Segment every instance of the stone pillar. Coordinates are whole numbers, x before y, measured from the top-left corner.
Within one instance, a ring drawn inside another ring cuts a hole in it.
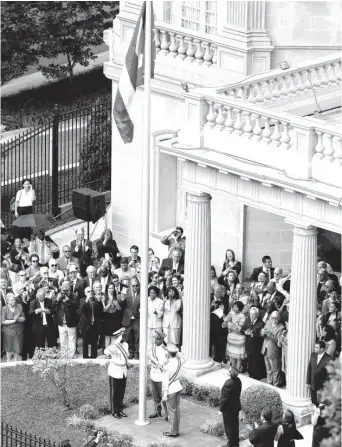
[[[314,348],[316,327],[317,289],[317,230],[313,226],[287,220],[286,221],[295,225],[293,229],[294,234],[291,273],[291,284],[289,314],[288,341],[287,372],[287,381],[286,396],[284,396],[284,402],[295,414],[301,424],[308,422],[311,415],[310,410],[311,404],[310,393],[306,383],[306,373],[310,355]]]
[[[266,8],[267,6],[265,1],[247,1],[229,1],[222,3],[221,8],[218,24],[221,25],[225,16],[225,23],[218,30],[219,35],[226,38],[228,46],[234,50],[230,53],[229,48],[218,47],[218,58],[221,68],[234,67],[234,71],[247,75],[260,73],[270,69],[270,58],[273,47],[267,33],[265,26]],[[225,8],[224,12],[222,8]]]
[[[209,356],[210,307],[210,277],[211,255],[211,218],[210,205],[211,195],[204,193],[188,193],[187,217],[188,223],[185,260],[185,272],[186,276],[184,287],[183,310],[183,338],[182,353],[187,360],[184,364],[183,369],[184,374],[190,376],[197,376],[206,372],[212,368],[215,364]]]

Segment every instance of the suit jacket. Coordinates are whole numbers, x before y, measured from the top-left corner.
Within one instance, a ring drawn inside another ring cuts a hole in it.
[[[69,280],[71,285],[71,292],[75,294],[80,299],[84,298],[85,296],[84,289],[85,291],[84,281],[79,278],[76,278],[76,281],[74,285],[72,284],[71,280]]]
[[[120,264],[120,260],[122,258],[118,256],[119,251],[117,245],[116,241],[112,239],[107,242],[106,245],[103,245],[103,240],[101,239],[96,242],[97,254],[97,258],[99,259],[104,258],[106,253],[108,253],[115,267],[118,268]]]
[[[122,321],[121,322],[122,326],[129,326],[131,322],[131,317],[133,316],[135,320],[141,321],[140,320],[140,293],[139,291],[133,303],[133,296],[131,291],[129,291],[125,296],[124,303],[125,301],[125,307],[123,311]]]
[[[29,307],[29,313],[31,317],[32,327],[32,333],[37,336],[41,335],[43,328],[43,313],[36,314],[36,310],[41,308],[40,303],[37,297],[30,302]],[[47,329],[51,331],[52,334],[55,330],[55,327],[52,315],[53,313],[53,304],[50,299],[46,298],[44,300],[44,305],[45,309],[49,309],[50,313],[46,314]]]
[[[66,324],[69,327],[76,327],[78,321],[77,310],[79,306],[79,301],[74,293],[70,293],[69,298],[69,302],[66,304],[60,300],[55,302],[54,304],[55,320],[57,325],[62,326],[63,324],[63,317],[65,314]]]
[[[81,316],[78,324],[78,328],[82,337],[86,336],[87,332],[93,327],[95,332],[99,333],[103,325],[103,321],[104,315],[102,302],[95,301],[93,304],[94,319],[94,323],[92,325],[92,312],[90,303],[82,299],[82,303],[80,307],[80,312]]]
[[[89,246],[88,247],[88,250],[84,250],[82,246],[76,251],[75,252],[76,244],[76,240],[73,240],[70,245],[71,247],[71,256],[77,258],[79,262],[80,271],[82,276],[86,276],[86,269],[88,266],[93,264],[92,259],[92,245],[91,241],[85,241],[85,245]]]
[[[173,300],[167,299],[164,304],[163,324],[162,322],[163,327],[167,328],[169,327],[173,329],[181,329],[182,325],[182,300],[180,297],[179,299]]]
[[[249,435],[249,439],[250,443],[257,447],[274,447],[274,441],[277,431],[278,427],[276,423],[270,422],[265,422],[259,426],[251,431]]]
[[[327,379],[328,375],[326,365],[331,361],[331,357],[325,352],[322,357],[318,365],[317,364],[317,355],[314,351],[311,355],[310,360],[308,366],[306,383],[310,386],[313,391],[316,391],[322,389],[324,383]]]
[[[85,276],[82,281],[83,281],[83,286],[84,290],[88,287],[90,287],[90,283],[89,278],[88,276]],[[97,281],[101,282],[100,280],[100,276],[98,275],[96,275],[92,282],[92,287],[95,281]]]
[[[5,299],[7,294],[9,293],[13,293],[13,289],[11,287],[7,287],[5,291],[2,289],[0,289],[0,294],[2,306],[5,306],[6,305],[6,301]]]
[[[258,277],[259,273],[264,271],[263,268],[263,266],[254,268],[251,276],[251,280],[255,282],[259,281],[258,280]],[[272,279],[274,276],[274,268],[272,267],[270,268],[271,274],[271,278],[268,278],[268,280]]]
[[[281,348],[278,346],[279,338],[282,333],[284,326],[278,323],[274,328],[272,325],[272,321],[268,320],[265,325],[265,329],[269,331],[270,335],[265,335],[262,347],[261,353],[267,357],[272,359],[281,358]]]
[[[220,411],[225,415],[233,415],[239,412],[241,409],[240,395],[242,386],[241,381],[238,377],[234,378],[231,378],[226,381],[223,386],[221,391],[220,402]]]
[[[263,338],[260,333],[261,329],[264,327],[264,323],[259,316],[256,321],[252,324],[250,318],[247,318],[246,321],[245,330],[251,330],[251,335],[246,335],[245,344],[245,349],[247,354],[252,354],[260,353],[262,346],[263,342]]]
[[[173,269],[173,259],[171,258],[166,258],[164,259],[163,260],[160,269],[164,271]],[[179,262],[177,270],[177,273],[184,274],[184,261],[181,259]]]
[[[8,281],[8,285],[11,286],[11,280],[9,276],[9,273],[4,271],[1,267],[0,270],[0,279],[6,279]]]
[[[58,269],[64,272],[67,270],[67,261],[65,257],[63,256],[62,256],[57,259]],[[77,265],[78,266],[79,264],[79,259],[73,256],[70,256],[69,261],[69,263],[73,263]]]

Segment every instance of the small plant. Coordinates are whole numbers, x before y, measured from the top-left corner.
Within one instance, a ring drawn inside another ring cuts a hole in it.
[[[113,433],[110,434],[104,433],[104,435],[100,440],[98,445],[100,446],[107,447],[134,447],[133,438],[132,436],[127,434]]]
[[[81,406],[79,412],[80,412],[80,416],[85,419],[95,419],[97,415],[95,408],[93,406],[89,404],[86,404]]]
[[[148,447],[181,447],[181,445],[177,444],[173,444],[172,442],[166,441],[155,441],[149,444],[148,443]]]
[[[246,424],[252,424],[255,422],[260,423],[260,419],[261,413],[264,408],[269,408],[272,412],[272,421],[279,424],[282,420],[283,408],[281,399],[279,394],[276,390],[264,385],[253,385],[242,392],[241,397],[241,403],[243,414],[243,419]]]
[[[206,388],[202,386],[198,385],[195,384],[193,388],[193,393],[192,395],[195,400],[199,401],[203,401],[207,398],[209,394],[209,390]]]
[[[208,400],[209,406],[214,407],[218,407],[220,403],[220,390],[215,388],[211,388],[209,391]]]
[[[82,428],[83,423],[83,419],[77,415],[75,414],[73,414],[73,415],[67,418],[67,424],[70,428],[71,427],[75,429],[79,429]]]
[[[35,350],[33,358],[33,371],[38,373],[42,378],[51,381],[64,405],[68,408],[70,408],[67,392],[67,385],[69,373],[70,361],[69,357],[65,356],[56,348],[39,348]]]
[[[103,401],[99,404],[98,404],[97,408],[98,414],[102,416],[103,415],[107,415],[111,413],[110,403],[109,403],[108,399],[103,399]]]
[[[202,433],[208,434],[212,436],[221,437],[223,436],[225,432],[224,425],[222,421],[223,420],[217,420],[207,419],[204,424],[201,425],[200,429]]]
[[[194,387],[193,381],[192,383],[189,379],[185,378],[187,377],[183,377],[181,378],[181,382],[183,389],[183,394],[187,396],[192,396]]]

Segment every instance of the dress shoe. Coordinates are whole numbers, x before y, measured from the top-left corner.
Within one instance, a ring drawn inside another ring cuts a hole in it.
[[[168,422],[169,420],[169,419],[167,415],[164,417],[164,421]]]
[[[163,432],[163,435],[169,437],[175,438],[179,436],[179,434],[174,434],[170,432]]]
[[[150,419],[152,419],[160,417],[161,416],[157,413],[153,413],[155,414],[151,414],[151,415],[147,417]]]
[[[130,354],[128,358],[130,359],[134,359],[134,355]]]
[[[113,415],[115,417],[113,418],[121,419],[121,418],[120,414],[117,413]]]
[[[127,417],[127,414],[123,413],[125,412],[120,411],[119,415],[122,417]]]

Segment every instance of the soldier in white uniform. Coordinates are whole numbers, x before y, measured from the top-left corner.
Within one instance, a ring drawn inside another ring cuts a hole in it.
[[[126,385],[128,366],[128,346],[126,339],[125,329],[122,328],[112,334],[116,337],[113,343],[104,350],[104,354],[111,357],[108,369],[110,389],[111,411],[113,416],[118,419],[128,416],[123,411],[123,401]]]
[[[151,387],[155,408],[155,412],[148,417],[151,419],[161,417],[162,404],[165,412],[165,420],[168,421],[167,406],[165,402],[161,403],[162,399],[162,389],[163,371],[163,367],[167,360],[167,351],[163,341],[166,336],[167,335],[156,329],[153,334],[153,341],[150,349],[148,353],[148,356],[151,368],[150,374],[151,382]]]
[[[179,437],[180,411],[180,398],[182,386],[179,380],[181,365],[181,360],[177,355],[178,351],[179,351],[176,345],[172,343],[168,343],[166,347],[169,358],[163,369],[164,369],[162,384],[162,390],[163,396],[162,401],[166,402],[170,427],[170,431],[164,432],[163,435],[169,437]]]

